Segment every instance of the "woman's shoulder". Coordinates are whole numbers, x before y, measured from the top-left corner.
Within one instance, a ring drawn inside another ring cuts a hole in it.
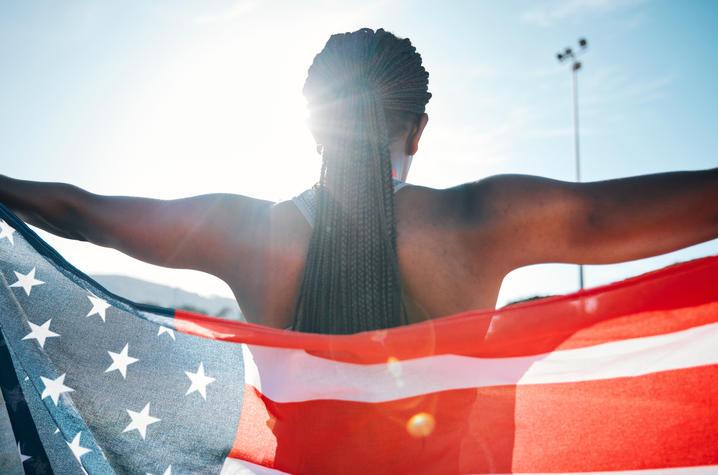
[[[457,218],[456,214],[461,212],[461,199],[455,188],[440,189],[427,186],[407,183],[402,189],[402,193],[397,193],[395,200],[398,217],[419,219],[431,223],[435,226],[443,224],[445,220],[449,219],[453,220]]]
[[[482,204],[486,197],[481,192],[479,182],[466,183],[448,188],[438,188],[406,182],[395,183],[395,203],[397,222],[409,222],[422,226],[430,226],[434,228],[449,227],[459,224],[463,227],[473,224],[477,224],[486,203]],[[310,187],[286,200],[275,203],[272,210],[273,229],[285,226],[304,228],[308,225],[310,230],[317,214],[318,198],[321,191],[318,185]]]

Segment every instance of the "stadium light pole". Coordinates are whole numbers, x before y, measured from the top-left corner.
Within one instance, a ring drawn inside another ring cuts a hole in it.
[[[577,58],[586,51],[588,46],[588,42],[584,37],[578,40],[579,49],[575,51],[567,46],[563,51],[557,53],[556,57],[561,64],[567,62],[571,65],[572,79],[573,107],[574,139],[575,151],[575,174],[577,182],[581,182],[580,150],[579,131],[578,94],[578,89],[577,74],[583,65]],[[584,272],[583,265],[579,265],[579,283],[580,289],[584,289]]]

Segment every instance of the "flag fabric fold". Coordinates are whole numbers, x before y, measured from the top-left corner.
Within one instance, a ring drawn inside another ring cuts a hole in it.
[[[298,333],[135,303],[111,293],[71,265],[4,206],[0,205],[0,385],[17,447],[18,464],[28,473],[225,473],[635,473],[718,474],[718,256],[699,259],[598,288],[489,311],[473,311],[404,327],[341,336]]]

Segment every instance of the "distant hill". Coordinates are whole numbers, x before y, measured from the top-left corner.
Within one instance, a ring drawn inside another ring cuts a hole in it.
[[[177,288],[154,283],[131,277],[119,275],[91,275],[95,280],[112,292],[135,302],[156,305],[164,307],[179,308],[213,316],[236,320],[243,320],[238,304],[234,299],[219,297],[205,297]]]

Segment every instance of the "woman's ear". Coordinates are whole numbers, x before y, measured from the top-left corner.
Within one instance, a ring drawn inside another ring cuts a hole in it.
[[[428,116],[426,113],[422,113],[418,120],[416,124],[413,125],[408,135],[407,139],[407,149],[406,151],[407,155],[415,155],[418,150],[418,144],[424,129],[426,127],[428,120]]]

